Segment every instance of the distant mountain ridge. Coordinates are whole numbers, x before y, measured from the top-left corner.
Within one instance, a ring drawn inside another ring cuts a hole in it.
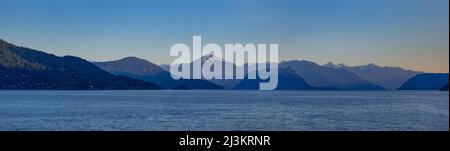
[[[342,64],[338,64],[336,65],[330,62],[324,65],[324,66],[333,68],[342,69],[346,70],[372,83],[383,87],[388,90],[395,90],[399,88],[405,81],[414,76],[423,72],[408,70],[402,68],[396,67],[390,67],[388,66],[382,67],[371,63],[366,65],[356,66],[349,66]]]
[[[373,84],[368,81],[363,79],[356,75],[343,69],[321,66],[313,62],[302,60],[303,61],[293,60],[291,61],[284,61],[279,64],[279,68],[289,68],[296,72],[299,76],[306,80],[311,86],[321,88],[333,88],[341,90],[385,90],[383,87]]]
[[[166,89],[181,89],[179,88],[188,89],[223,89],[223,87],[219,85],[203,80],[186,79],[174,80],[171,75],[170,72],[157,65],[154,64],[146,60],[135,57],[127,57],[122,59],[114,61],[98,62],[94,62],[94,64],[106,71],[118,75],[127,76],[133,78],[155,83]]]
[[[94,62],[95,65],[100,66],[101,66],[101,68],[114,73],[122,72],[126,72],[136,74],[134,75],[142,76],[154,74],[165,71],[160,67],[146,60],[135,57],[127,57],[116,61],[96,62]]]
[[[89,62],[80,58],[72,56],[68,56],[60,57],[36,50],[28,48],[16,46],[0,39],[0,89],[37,89],[60,90],[91,90],[118,89],[122,90],[137,89],[161,89],[160,87],[154,84],[126,77],[122,76],[116,76],[102,70],[96,66]]]
[[[135,57],[128,57],[113,61],[97,62],[92,63],[96,65],[102,69],[113,74],[125,76],[150,82],[151,82],[166,88],[165,86],[162,86],[165,81],[172,80],[170,73],[166,71],[160,67],[146,60]]]
[[[184,63],[189,65],[190,67],[190,73],[191,78],[193,74],[193,69],[194,63],[199,63],[203,66],[204,63],[208,61],[214,63],[221,64],[222,68],[222,77],[221,79],[214,79],[216,78],[211,79],[207,79],[202,76],[202,80],[208,81],[221,86],[225,88],[226,89],[231,89],[241,81],[241,79],[235,79],[237,78],[230,79],[228,79],[222,78],[228,75],[229,76],[233,76],[233,78],[235,74],[233,74],[230,72],[225,72],[225,66],[228,65],[232,66],[235,72],[239,71],[238,69],[242,68],[234,64],[223,59],[218,58],[211,54],[203,56],[189,63]],[[162,65],[162,68],[167,71],[170,71],[171,65]],[[214,66],[211,66],[211,70],[214,70]],[[245,75],[246,72],[244,70],[243,74]],[[178,65],[173,65],[176,66]]]

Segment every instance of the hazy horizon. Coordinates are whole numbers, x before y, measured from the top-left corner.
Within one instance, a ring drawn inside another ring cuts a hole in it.
[[[253,0],[209,1],[204,0],[186,1],[177,0],[161,1],[122,0],[110,1],[99,0],[91,1],[69,1],[46,0],[41,1],[19,0],[0,0],[3,6],[0,10],[0,38],[16,45],[28,47],[61,56],[68,55],[77,56],[90,61],[110,61],[132,56],[142,58],[156,64],[169,64],[176,58],[169,56],[170,47],[174,44],[182,42],[192,46],[192,35],[201,35],[203,44],[216,42],[222,46],[226,43],[279,43],[279,60],[308,60],[322,65],[328,62],[341,63],[351,66],[364,65],[372,63],[382,66],[391,66],[418,71],[449,73],[449,67],[449,0],[383,0],[375,1],[341,0],[257,1]]]

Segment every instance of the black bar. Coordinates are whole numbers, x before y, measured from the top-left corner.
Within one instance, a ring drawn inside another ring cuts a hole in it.
[[[130,132],[37,132],[22,132],[0,132],[0,145],[7,145],[17,147],[52,147],[61,146],[65,148],[90,148],[93,146],[100,148],[136,148],[150,150],[156,148],[163,148],[169,150],[276,150],[280,149],[287,150],[297,150],[305,148],[339,148],[343,149],[352,148],[357,148],[357,146],[364,146],[364,148],[370,148],[387,149],[393,146],[412,149],[420,147],[429,149],[434,148],[448,148],[449,136],[449,132],[349,132],[293,132],[289,131],[275,132],[233,132],[212,131],[204,132],[176,132],[172,131]],[[223,146],[223,140],[224,136],[270,136],[270,145],[260,146]],[[184,138],[188,135],[192,138],[213,138],[216,140],[221,140],[221,143],[214,143],[209,149],[204,146],[179,146],[180,138]]]

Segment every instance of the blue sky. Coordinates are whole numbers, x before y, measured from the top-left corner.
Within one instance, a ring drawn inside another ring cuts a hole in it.
[[[176,43],[182,42],[191,45],[192,35],[201,35],[204,43],[212,42],[220,44],[231,43],[278,43],[280,60],[308,60],[323,64],[329,61],[351,65],[361,65],[369,63],[399,67],[430,72],[449,72],[449,0],[221,0],[151,0],[7,0],[0,0],[0,38],[13,43],[41,50],[58,55],[74,55],[93,61],[113,60],[128,56],[137,56],[158,64],[171,63],[174,58],[169,56],[170,47]]]

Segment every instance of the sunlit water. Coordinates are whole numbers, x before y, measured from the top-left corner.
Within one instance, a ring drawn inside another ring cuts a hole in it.
[[[0,130],[126,130],[257,130],[414,130],[449,130],[449,93],[436,91],[294,91],[173,91],[167,90],[159,91],[7,91],[0,91]]]

